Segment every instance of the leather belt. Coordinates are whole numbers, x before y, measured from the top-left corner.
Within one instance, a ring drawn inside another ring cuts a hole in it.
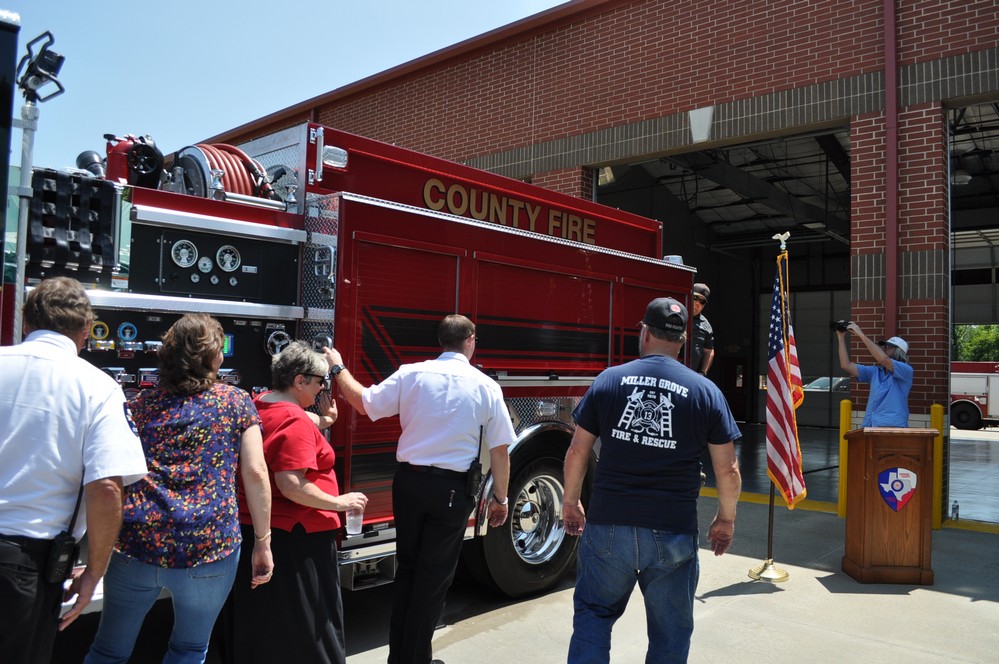
[[[24,551],[40,553],[47,553],[52,546],[52,540],[35,538],[24,536],[8,535],[0,534],[0,543],[5,543],[19,547]]]
[[[465,479],[467,476],[467,471],[456,471],[432,466],[414,465],[407,462],[401,462],[400,466],[403,470],[407,470],[411,472],[421,473],[458,479]]]

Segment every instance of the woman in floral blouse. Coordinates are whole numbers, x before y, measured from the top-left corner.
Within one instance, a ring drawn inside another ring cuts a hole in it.
[[[159,385],[141,392],[130,404],[145,453],[150,474],[126,489],[122,529],[104,581],[105,598],[99,629],[85,663],[127,662],[146,614],[165,587],[171,592],[174,609],[174,624],[165,662],[204,662],[215,621],[233,583],[242,540],[237,499],[237,469],[243,482],[254,532],[251,587],[269,582],[274,567],[269,542],[271,494],[258,416],[247,392],[215,380],[223,359],[223,330],[217,320],[203,314],[184,315],[165,333],[159,355]]]

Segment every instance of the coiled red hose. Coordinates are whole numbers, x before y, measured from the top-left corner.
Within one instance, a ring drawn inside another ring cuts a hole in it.
[[[226,192],[265,198],[276,198],[271,185],[267,182],[265,173],[260,164],[251,158],[239,148],[226,144],[196,144],[205,155],[211,168],[225,171],[221,181]]]

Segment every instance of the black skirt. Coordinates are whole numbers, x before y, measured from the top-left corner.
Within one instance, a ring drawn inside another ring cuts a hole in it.
[[[289,532],[273,528],[271,546],[275,566],[271,581],[251,590],[250,585],[254,530],[245,524],[242,528],[243,542],[235,583],[223,613],[223,637],[221,646],[223,661],[229,664],[269,664],[286,661],[326,664],[346,664],[343,611],[337,561],[336,531],[306,533],[302,525],[297,525]]]

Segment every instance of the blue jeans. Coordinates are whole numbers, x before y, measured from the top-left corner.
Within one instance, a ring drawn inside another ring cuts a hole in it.
[[[607,663],[610,658],[611,631],[616,620],[623,614],[637,581],[644,597],[649,642],[645,664],[686,662],[693,628],[693,599],[699,576],[697,534],[681,534],[640,527],[586,523],[579,547],[574,602],[573,634],[569,643],[568,664]]]
[[[145,617],[164,587],[171,592],[174,611],[174,625],[163,664],[204,663],[214,623],[231,589],[235,577],[239,549],[221,560],[188,568],[163,568],[142,562],[117,552],[113,553],[104,581],[104,604],[97,635],[85,660],[85,664],[124,663],[128,661]]]

